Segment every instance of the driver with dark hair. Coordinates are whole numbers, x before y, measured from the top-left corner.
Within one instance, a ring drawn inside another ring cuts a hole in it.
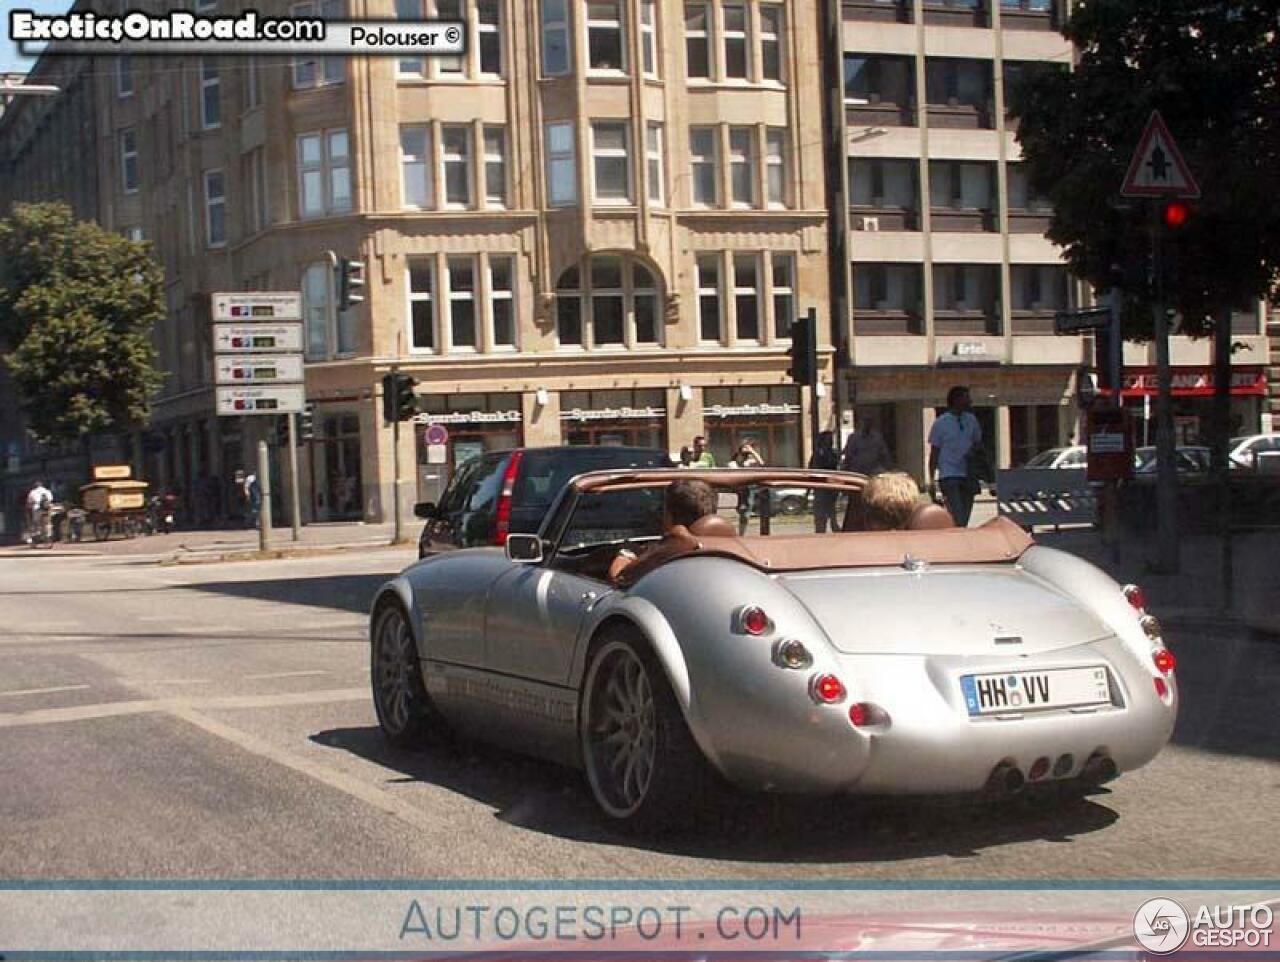
[[[628,549],[621,550],[610,566],[608,574],[611,583],[624,586],[634,584],[640,577],[669,560],[697,549],[700,543],[691,530],[701,519],[716,516],[718,496],[709,484],[698,480],[677,480],[668,485],[664,493],[664,536],[645,551],[641,558]]]

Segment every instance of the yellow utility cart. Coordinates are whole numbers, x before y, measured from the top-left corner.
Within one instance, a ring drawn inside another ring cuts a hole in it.
[[[144,481],[123,479],[119,480],[97,480],[81,487],[81,502],[97,540],[109,539],[114,532],[126,537],[133,537],[143,532],[146,520],[148,483]]]

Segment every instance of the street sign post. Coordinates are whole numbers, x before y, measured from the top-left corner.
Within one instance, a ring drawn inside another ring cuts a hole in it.
[[[216,387],[217,412],[219,416],[263,415],[297,414],[303,410],[305,403],[305,387],[301,384],[288,385],[233,387]]]
[[[301,353],[303,349],[303,326],[300,322],[270,323],[219,323],[214,325],[214,351],[219,354],[243,354],[265,352]]]
[[[1195,199],[1200,197],[1200,190],[1172,136],[1158,111],[1152,111],[1129,165],[1121,190],[1121,195],[1127,197],[1175,197]]]
[[[1059,312],[1055,314],[1054,321],[1055,333],[1061,335],[1068,335],[1105,328],[1111,323],[1111,313],[1108,307],[1071,312]]]
[[[302,356],[295,354],[215,355],[215,385],[241,385],[299,383],[304,380]]]
[[[302,300],[300,292],[220,292],[212,294],[212,317],[215,322],[232,321],[302,321]]]

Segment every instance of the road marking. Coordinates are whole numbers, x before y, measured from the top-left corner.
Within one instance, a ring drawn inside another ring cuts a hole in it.
[[[189,707],[172,710],[173,715],[206,732],[229,742],[246,751],[290,769],[346,794],[404,822],[425,833],[428,840],[433,837],[444,840],[455,828],[435,814],[419,809],[397,798],[388,792],[351,776],[293,754],[249,734],[208,717]],[[424,839],[420,837],[414,841],[420,844]]]
[[[91,685],[86,684],[74,685],[20,690],[0,691],[0,697],[50,694],[90,689]]]
[[[200,684],[208,684],[212,683],[212,679],[125,679],[125,684],[156,685],[177,685]]]
[[[244,676],[244,680],[263,680],[327,675],[330,673],[325,670],[303,670],[299,671],[271,673]]]
[[[341,689],[330,689],[307,692],[238,696],[221,696],[149,699],[102,703],[64,708],[46,708],[13,713],[0,713],[0,728],[21,727],[170,711],[184,708],[197,709],[240,709],[269,708],[370,700],[368,687]]]

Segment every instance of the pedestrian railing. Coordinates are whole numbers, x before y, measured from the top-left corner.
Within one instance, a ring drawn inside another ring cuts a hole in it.
[[[997,512],[1028,530],[1039,526],[1059,526],[1071,524],[1093,525],[1097,522],[1098,504],[1097,491],[1086,478],[1084,469],[1017,468],[997,471],[996,488]]]

